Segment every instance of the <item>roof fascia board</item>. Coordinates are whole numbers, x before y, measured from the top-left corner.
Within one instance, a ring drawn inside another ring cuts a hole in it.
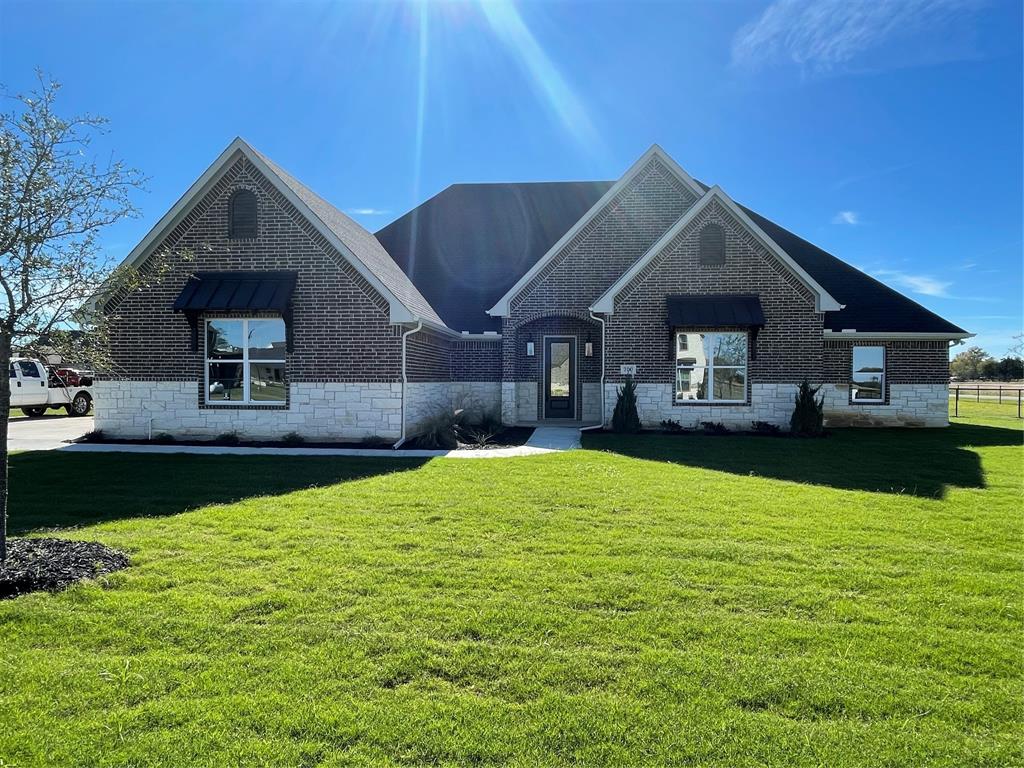
[[[712,200],[717,200],[775,256],[814,293],[816,312],[837,311],[843,307],[769,236],[758,227],[718,185],[712,187],[636,262],[590,307],[591,311],[607,314],[614,314],[614,301],[620,291],[670,243]]]
[[[695,195],[699,199],[703,193],[702,188],[658,145],[654,144],[638,159],[627,170],[609,189],[506,293],[486,313],[492,316],[507,316],[510,311],[510,302],[584,227],[618,196],[629,183],[653,158],[657,158],[677,176]]]
[[[424,328],[447,336],[454,340],[489,341],[500,341],[502,337],[501,333],[462,332],[426,319],[416,318],[415,320],[402,322],[411,323],[422,322]]]
[[[236,137],[218,157],[147,234],[122,262],[124,266],[135,267],[144,261],[163,236],[174,228],[184,218],[191,206],[223,172],[236,153],[240,152],[272,182],[277,190],[310,221],[321,235],[346,258],[363,278],[388,301],[390,322],[394,324],[419,320],[417,316],[374,276],[345,244],[341,242],[292,190],[267,166],[243,139]]]
[[[824,329],[824,337],[831,339],[876,340],[947,340],[954,339],[961,340],[973,337],[977,334],[969,333],[935,332],[862,332],[845,330],[841,331],[836,331]]]

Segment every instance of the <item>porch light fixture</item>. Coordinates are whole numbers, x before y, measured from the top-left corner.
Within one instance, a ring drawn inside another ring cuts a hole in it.
[[[528,341],[526,344],[526,355],[530,357],[535,356],[535,351],[534,342]]]
[[[584,355],[589,358],[593,356],[593,344],[590,336],[588,333],[584,346]]]

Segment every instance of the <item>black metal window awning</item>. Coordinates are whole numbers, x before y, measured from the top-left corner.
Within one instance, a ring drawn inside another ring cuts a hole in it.
[[[229,271],[225,272],[198,272],[191,276],[173,304],[173,311],[184,313],[192,331],[191,349],[197,352],[199,316],[205,312],[276,312],[282,315],[286,325],[288,351],[292,351],[292,299],[297,279],[297,271]]]
[[[750,330],[751,342],[750,358],[756,359],[756,340],[758,332],[765,324],[765,317],[758,295],[719,294],[721,295],[700,295],[668,296],[667,301],[668,323],[673,334],[677,328],[746,328]],[[672,355],[674,354],[674,340]]]

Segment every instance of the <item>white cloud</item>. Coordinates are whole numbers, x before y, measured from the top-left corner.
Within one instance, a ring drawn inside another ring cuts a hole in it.
[[[346,213],[350,215],[363,216],[373,216],[386,215],[391,213],[391,211],[386,209],[380,209],[369,207],[358,207],[356,208],[352,208],[346,209]]]
[[[836,224],[855,225],[860,223],[859,213],[847,210],[838,212],[832,219],[832,223]]]
[[[779,62],[794,64],[802,69],[818,74],[847,69],[876,70],[893,66],[909,66],[974,57],[978,55],[971,38],[971,30],[963,22],[963,14],[979,6],[982,0],[775,0],[758,19],[740,28],[733,42],[732,61],[734,66],[752,69]],[[868,52],[873,53],[868,62],[862,55]],[[926,34],[933,35],[927,40],[919,39]],[[905,44],[912,36],[914,45]]]
[[[943,281],[927,275],[908,273],[896,270],[881,269],[870,273],[875,277],[889,284],[904,290],[923,295],[942,298],[952,298],[948,292],[949,287],[954,283],[950,281]]]

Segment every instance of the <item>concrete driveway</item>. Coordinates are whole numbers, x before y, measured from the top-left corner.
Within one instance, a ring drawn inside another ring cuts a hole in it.
[[[71,417],[63,415],[50,415],[38,418],[18,418],[8,422],[8,451],[26,451],[51,450],[62,447],[68,442],[94,429],[94,421],[92,417]]]

